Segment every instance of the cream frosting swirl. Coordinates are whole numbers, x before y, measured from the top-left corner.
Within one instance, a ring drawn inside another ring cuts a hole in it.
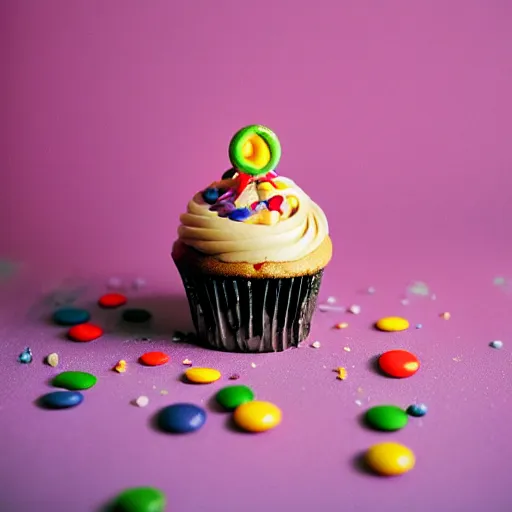
[[[313,202],[307,194],[291,180],[280,176],[275,181],[289,187],[278,191],[279,195],[285,196],[294,195],[298,200],[298,208],[290,217],[271,226],[267,225],[237,222],[221,217],[214,211],[210,211],[210,205],[205,203],[201,193],[197,193],[188,204],[186,213],[180,216],[181,225],[178,229],[178,235],[181,242],[203,253],[228,263],[243,262],[254,264],[270,261],[275,262],[287,262],[299,260],[317,249],[328,235],[328,224],[325,214],[317,204]]]

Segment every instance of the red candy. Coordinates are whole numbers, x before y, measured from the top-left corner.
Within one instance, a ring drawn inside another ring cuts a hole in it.
[[[378,362],[380,369],[389,376],[397,378],[405,378],[414,375],[418,370],[420,366],[420,361],[415,355],[405,350],[392,350],[382,354],[379,359]]]
[[[102,296],[98,301],[99,306],[103,308],[116,308],[125,304],[128,301],[124,295],[117,293],[109,293]]]
[[[71,340],[79,342],[89,342],[94,340],[103,335],[103,331],[100,327],[93,324],[88,323],[84,323],[72,327],[68,332],[68,336]]]
[[[153,352],[148,352],[142,355],[139,359],[140,363],[149,366],[159,366],[164,364],[170,361],[170,356],[162,352],[155,351]]]
[[[256,263],[258,264],[254,264],[253,267],[256,271],[259,271],[262,267],[264,263]]]
[[[271,211],[281,211],[281,207],[284,200],[283,196],[278,195],[271,197],[268,201],[268,209]]]

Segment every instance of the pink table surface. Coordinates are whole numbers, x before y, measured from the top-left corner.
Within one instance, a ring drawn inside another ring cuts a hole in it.
[[[499,512],[512,509],[508,488],[512,466],[511,420],[512,194],[510,129],[512,116],[512,3],[504,1],[385,2],[288,1],[92,2],[6,0],[0,3],[0,160],[2,180],[0,186],[0,276],[0,450],[0,511],[99,511],[125,486],[153,485],[165,490],[172,512],[292,510]],[[294,179],[325,209],[336,252],[324,278],[321,299],[334,295],[342,305],[360,304],[361,315],[317,313],[309,342],[320,340],[320,349],[305,346],[282,354],[240,355],[219,353],[171,341],[173,330],[191,328],[186,301],[168,253],[188,198],[219,176],[228,167],[227,148],[231,135],[243,124],[265,123],[278,133],[284,150],[279,172]],[[274,431],[254,437],[231,431],[226,415],[216,411],[210,399],[235,371],[259,395],[283,408],[283,424]],[[47,412],[33,405],[57,370],[44,365],[41,359],[54,350],[61,355],[61,369],[91,370],[100,380],[77,409]],[[416,452],[417,468],[403,477],[382,480],[363,471],[355,460],[371,444],[393,438]],[[88,308],[107,334],[91,344],[73,344],[48,319],[57,302],[68,299]],[[183,400],[204,405],[210,415],[203,430],[187,437],[166,436],[152,428],[152,418],[161,406]],[[367,407],[385,402],[405,406],[416,401],[427,403],[430,412],[394,435],[374,432],[362,427],[360,417]],[[101,311],[94,304],[113,275],[122,278],[131,304],[148,308],[155,316],[148,328],[126,329],[116,312]],[[374,372],[373,358],[390,348],[409,348],[422,360],[420,372],[408,380],[390,380]],[[221,370],[225,380],[209,386],[188,386],[179,380],[185,359]],[[370,326],[381,316],[398,314],[424,327],[397,334],[378,333]],[[152,369],[139,367],[136,357],[150,348],[166,350],[173,358],[168,366]],[[436,299],[413,296],[403,305],[411,281],[426,281]],[[36,357],[31,365],[21,366],[15,358],[28,344]],[[143,393],[151,399],[147,409],[136,408],[129,402]],[[121,358],[128,360],[128,373],[119,375],[109,369]],[[332,370],[341,364],[349,370],[347,380],[340,382]],[[148,285],[137,291],[130,284],[140,276]],[[489,341],[502,339],[503,350],[490,349]],[[331,329],[340,320],[350,323],[345,331]],[[450,311],[448,322],[438,315]]]

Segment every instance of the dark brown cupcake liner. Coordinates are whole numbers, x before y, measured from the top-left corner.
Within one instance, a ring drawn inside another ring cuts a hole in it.
[[[219,350],[235,352],[279,352],[296,346],[309,335],[311,323],[324,270],[312,275],[278,279],[256,279],[215,276],[201,274],[189,267],[178,268],[185,288],[193,321],[197,334],[198,342]]]

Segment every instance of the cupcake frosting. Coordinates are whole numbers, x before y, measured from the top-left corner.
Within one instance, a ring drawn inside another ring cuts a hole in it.
[[[186,213],[181,215],[178,233],[181,242],[199,251],[227,263],[244,262],[256,264],[268,261],[285,262],[298,260],[315,251],[322,243],[328,235],[328,222],[321,208],[299,187],[290,179],[276,176],[262,181],[257,180],[252,183],[235,199],[236,192],[229,193],[240,187],[235,174],[235,179],[223,180],[213,184],[207,189],[196,194],[188,204]],[[225,194],[215,197],[219,190]],[[213,190],[213,195],[207,193]]]
[[[225,263],[246,263],[258,265],[267,262],[293,262],[304,258],[317,250],[328,237],[328,223],[323,212],[302,189],[289,179],[278,176],[275,170],[281,155],[281,147],[277,136],[267,127],[260,125],[250,125],[238,131],[232,139],[229,148],[229,155],[233,168],[225,172],[221,179],[195,195],[188,204],[187,212],[180,217],[181,224],[178,230],[179,240],[184,244]]]

